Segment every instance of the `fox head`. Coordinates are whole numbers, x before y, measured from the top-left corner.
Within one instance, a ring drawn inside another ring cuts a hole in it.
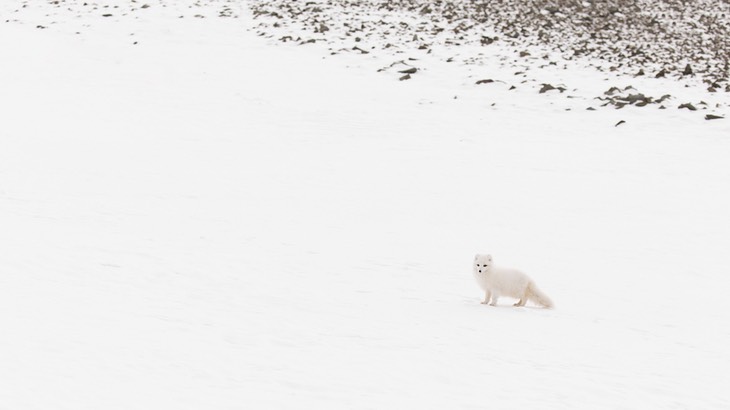
[[[473,268],[475,273],[482,273],[486,271],[493,266],[492,256],[487,254],[477,254],[474,259],[474,263]]]

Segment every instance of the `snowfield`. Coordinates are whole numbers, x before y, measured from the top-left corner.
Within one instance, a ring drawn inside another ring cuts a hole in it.
[[[154,2],[145,4],[13,2],[0,5],[1,78],[0,113],[0,409],[378,409],[382,408],[727,409],[730,329],[728,250],[730,246],[730,119],[705,121],[700,113],[674,108],[585,109],[595,95],[618,83],[658,97],[671,86],[678,102],[699,100],[705,91],[659,79],[611,78],[577,65],[538,72],[554,84],[571,77],[570,91],[539,94],[532,86],[509,90],[509,81],[473,85],[480,78],[505,79],[514,75],[514,66],[488,63],[472,66],[419,56],[420,71],[409,81],[376,71],[396,61],[388,55],[330,54],[324,44],[286,44],[258,33],[247,3],[216,1]],[[487,307],[470,271],[474,253],[492,253],[496,264],[524,269],[556,304],[556,309],[514,308],[507,297],[496,307]],[[712,107],[727,107],[727,94],[717,93]]]

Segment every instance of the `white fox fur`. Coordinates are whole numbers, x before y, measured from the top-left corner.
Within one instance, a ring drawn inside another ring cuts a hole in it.
[[[476,280],[479,285],[485,292],[485,300],[481,303],[496,306],[499,296],[507,296],[520,299],[514,306],[524,306],[528,300],[546,308],[553,308],[554,305],[550,298],[539,290],[535,284],[527,275],[520,271],[513,269],[500,268],[493,265],[492,255],[476,254],[473,265],[473,272]]]

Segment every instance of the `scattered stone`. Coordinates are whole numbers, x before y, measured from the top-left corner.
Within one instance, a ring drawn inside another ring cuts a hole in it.
[[[399,81],[403,81],[411,79],[411,78],[410,74],[406,74],[406,75],[400,77],[399,80]]]
[[[687,64],[684,69],[682,73],[685,76],[689,75],[693,75],[693,71],[691,65],[689,64]]]
[[[489,45],[499,39],[496,37],[492,38],[487,36],[482,36],[480,41],[481,45]]]
[[[617,127],[622,124],[626,123],[626,121],[622,120],[621,120],[615,124],[615,127]]]
[[[707,114],[705,117],[706,120],[725,119],[723,118],[725,117],[716,115],[711,114]]]
[[[400,73],[405,74],[414,74],[419,70],[415,67],[414,67],[404,70],[397,71]]]
[[[539,91],[540,94],[547,92],[547,91],[558,90],[562,93],[566,90],[566,88],[561,86],[556,87],[550,84],[544,83],[543,83],[541,88]]]
[[[662,69],[661,71],[656,74],[655,78],[662,78],[666,76],[667,72],[665,69]]]
[[[484,80],[480,80],[476,81],[477,86],[478,85],[483,84],[487,84],[492,83],[495,81],[491,79],[482,79]]]
[[[539,93],[544,93],[555,89],[555,87],[550,84],[542,84],[542,88],[539,91]]]
[[[634,104],[638,102],[642,102],[645,105],[653,101],[651,97],[647,97],[643,94],[641,93],[637,93],[639,94],[629,94],[628,96],[624,97],[620,97],[618,98],[629,103],[630,104]]]
[[[690,110],[691,111],[696,111],[697,109],[695,106],[690,103],[685,103],[680,105],[679,104],[678,108],[681,109],[685,108]]]

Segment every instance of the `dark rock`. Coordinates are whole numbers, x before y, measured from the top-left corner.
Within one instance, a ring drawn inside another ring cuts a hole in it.
[[[477,85],[482,84],[487,84],[492,83],[495,81],[491,79],[484,79],[482,80],[478,80],[476,83]]]
[[[685,103],[680,105],[679,104],[678,108],[681,109],[685,108],[690,110],[691,111],[696,111],[697,109],[695,106],[690,103]]]
[[[399,78],[399,81],[402,81],[411,79],[411,78],[410,74],[407,74]]]
[[[621,120],[615,124],[615,127],[619,127],[618,126],[625,123],[627,121]]]
[[[652,98],[651,97],[647,97],[643,94],[641,93],[637,93],[639,94],[631,94],[625,97],[620,97],[619,99],[623,101],[627,102],[630,104],[634,104],[638,102],[643,102],[644,104],[645,105],[652,102]]]
[[[724,119],[724,117],[711,114],[707,114],[705,117],[706,121],[707,120]]]
[[[550,84],[545,83],[541,85],[543,86],[542,87],[539,91],[539,93],[544,93],[548,91],[555,90],[556,88]]]
[[[397,72],[404,74],[415,74],[418,70],[417,68],[413,67],[408,69],[399,71]]]

